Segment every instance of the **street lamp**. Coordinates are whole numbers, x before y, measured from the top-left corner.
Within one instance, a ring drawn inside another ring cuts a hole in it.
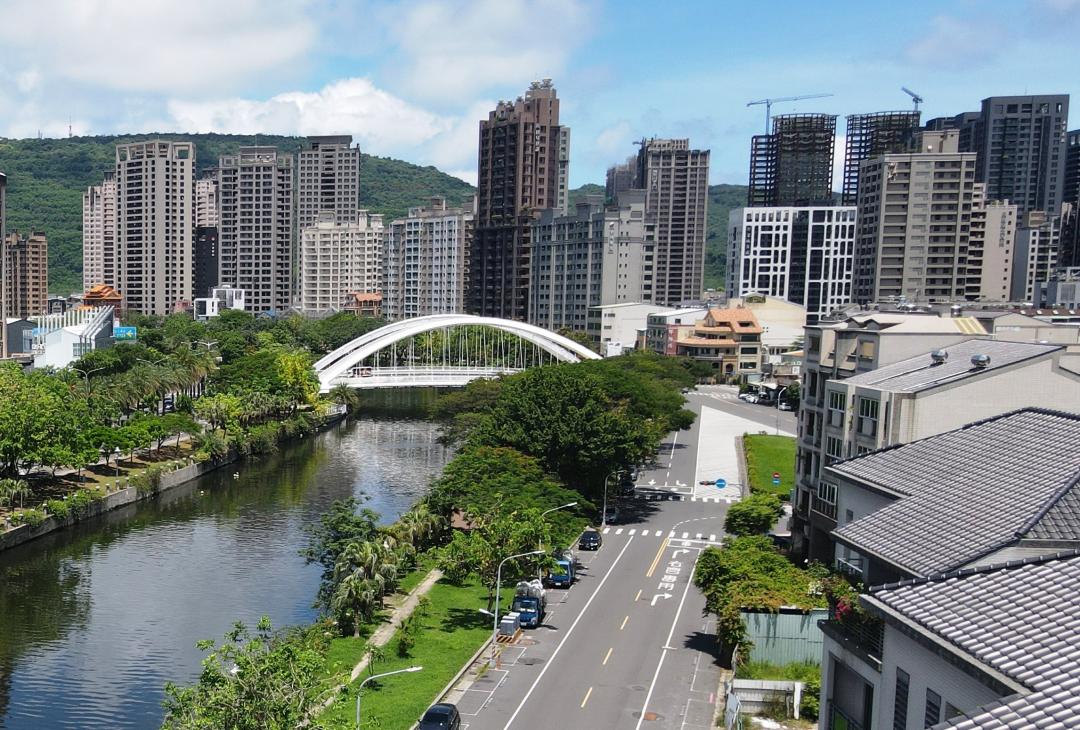
[[[368,682],[372,680],[402,673],[409,673],[421,671],[424,667],[420,666],[414,666],[406,668],[374,675],[368,677],[361,682],[357,689],[356,706],[356,730],[360,729],[360,717],[361,706],[360,704],[362,687]]]
[[[784,392],[787,391],[790,386],[786,386],[780,390],[777,395],[776,408],[776,420],[775,431],[776,435],[779,435],[780,407],[781,397]]]
[[[83,375],[85,381],[88,397],[90,393],[89,376],[94,373],[106,369],[104,366],[91,369],[88,370],[84,368],[74,367],[74,366],[70,369]]]
[[[120,448],[118,446],[114,448],[114,456],[115,476],[118,480],[119,472],[119,458],[121,454]]]
[[[503,566],[507,561],[522,557],[544,554],[542,550],[536,550],[517,554],[506,557],[500,562],[497,571],[495,605],[495,609],[493,615],[493,633],[491,645],[491,650],[490,665],[494,667],[497,641],[499,617],[501,581],[501,570]]]
[[[546,510],[541,514],[541,522],[543,522],[544,517],[548,514],[552,512],[577,506],[577,501],[569,503],[557,507]],[[540,540],[538,546],[541,553],[543,553],[542,534],[541,532]],[[538,569],[538,577],[541,577],[540,572],[542,571],[542,567]]]
[[[605,527],[606,523],[607,509],[606,511],[608,488],[608,481],[611,477],[623,473],[622,469],[614,471],[606,477],[604,482],[603,505],[601,527]]]

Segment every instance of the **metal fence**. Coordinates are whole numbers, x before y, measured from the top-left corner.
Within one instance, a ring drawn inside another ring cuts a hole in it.
[[[794,662],[805,662],[820,663],[822,659],[823,636],[817,621],[828,618],[828,609],[815,609],[806,613],[796,612],[740,612],[747,630],[747,639],[753,643],[750,660],[782,665]]]

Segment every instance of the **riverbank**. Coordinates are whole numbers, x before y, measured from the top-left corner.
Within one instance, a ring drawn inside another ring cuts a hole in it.
[[[192,453],[183,458],[159,462],[145,462],[141,469],[128,469],[124,478],[108,479],[99,485],[105,490],[83,487],[70,495],[86,494],[86,497],[65,498],[67,515],[47,514],[39,510],[26,510],[16,513],[12,518],[23,515],[21,524],[10,525],[0,532],[0,552],[86,520],[154,497],[242,459],[256,457],[260,454],[243,454],[235,449],[230,449],[221,458],[197,461]],[[319,424],[314,427],[314,433],[328,429],[347,418],[343,411],[329,415]],[[285,436],[278,443],[282,443],[293,437]]]

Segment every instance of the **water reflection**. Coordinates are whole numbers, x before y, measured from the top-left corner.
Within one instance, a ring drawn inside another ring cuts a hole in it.
[[[369,505],[389,521],[416,501],[448,458],[433,424],[418,420],[366,418],[288,447],[281,454],[224,468],[151,503],[134,506],[0,554],[0,728],[151,728],[159,726],[164,681],[188,682],[196,676],[201,655],[193,646],[199,638],[219,637],[237,618],[252,622],[265,612],[278,625],[309,621],[319,575],[318,566],[306,566],[296,552],[304,545],[303,527],[317,518],[333,500],[366,493]],[[427,396],[414,396],[411,401],[420,410]]]

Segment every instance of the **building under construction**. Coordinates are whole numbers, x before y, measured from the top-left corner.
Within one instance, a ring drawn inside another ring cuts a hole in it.
[[[851,115],[847,116],[845,161],[841,205],[856,205],[858,196],[859,170],[862,161],[886,154],[895,154],[910,151],[914,142],[915,133],[919,131],[920,111],[894,111]]]
[[[774,116],[772,134],[753,136],[752,143],[748,203],[750,207],[767,206],[803,206],[832,203],[832,166],[837,115],[817,114],[791,114]]]

